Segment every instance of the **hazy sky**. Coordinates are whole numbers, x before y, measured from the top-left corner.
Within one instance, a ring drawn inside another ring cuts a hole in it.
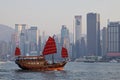
[[[20,23],[20,24],[24,23],[27,24],[31,26],[38,26],[38,27],[42,33],[43,30],[44,32],[45,30],[46,34],[51,35],[56,33],[60,33],[61,27],[61,25],[67,25],[67,26],[71,33],[73,30],[73,24],[74,16],[77,15],[82,15],[82,23],[83,33],[85,33],[86,29],[86,14],[90,12],[96,12],[100,14],[101,22],[101,27],[106,26],[107,22],[107,19],[109,19],[112,21],[120,21],[120,0],[0,0],[0,22],[1,24],[5,24],[14,28],[14,26],[16,23]]]

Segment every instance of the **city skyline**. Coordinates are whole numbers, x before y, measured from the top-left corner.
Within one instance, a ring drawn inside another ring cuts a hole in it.
[[[60,1],[53,0],[49,1],[49,0],[22,0],[18,1],[14,0],[7,1],[9,0],[1,0],[0,3],[0,13],[1,11],[0,20],[1,24],[4,24],[9,26],[13,28],[14,28],[14,24],[27,24],[33,26],[38,26],[41,32],[45,31],[47,35],[52,35],[56,33],[60,33],[61,25],[66,25],[70,31],[71,32],[73,32],[74,18],[75,15],[81,15],[83,20],[82,19],[83,26],[82,30],[84,31],[81,33],[86,33],[86,14],[91,12],[95,13],[99,13],[101,18],[101,27],[107,26],[107,19],[113,20],[114,21],[118,21],[120,20],[119,17],[120,11],[118,11],[118,9],[120,1],[119,0],[113,1],[115,0],[94,0],[90,1],[86,0],[75,0],[77,1],[70,0],[72,1],[64,0],[58,0]]]

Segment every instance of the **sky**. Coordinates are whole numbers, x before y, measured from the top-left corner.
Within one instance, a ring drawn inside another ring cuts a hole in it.
[[[81,15],[82,17],[82,32],[83,34],[86,33],[86,14],[89,13],[93,12],[94,13],[98,13],[100,14],[101,28],[102,30],[102,28],[107,26],[107,20],[110,19],[110,21],[120,21],[120,0],[0,0],[0,24],[4,24],[9,26],[13,28],[15,28],[15,24],[27,24],[30,26],[37,26],[42,34],[42,33],[44,30],[47,35],[51,35],[60,33],[61,27],[62,25],[66,25],[70,32],[73,32],[74,20],[74,16],[77,15]]]

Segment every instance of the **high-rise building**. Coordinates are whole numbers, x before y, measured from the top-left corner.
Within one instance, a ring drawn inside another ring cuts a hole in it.
[[[115,57],[119,56],[120,58],[120,22],[109,22],[108,24],[108,28],[107,35],[108,33],[107,42],[107,48],[108,48],[107,52],[107,56]]]
[[[38,45],[38,52],[40,55],[42,51],[41,48],[42,45],[41,40],[41,36],[39,34]]]
[[[107,52],[107,28],[105,26],[102,30],[102,56],[105,56]]]
[[[27,24],[15,24],[15,36],[16,46],[19,46],[21,50],[22,55],[25,55],[25,43],[27,34],[26,36],[26,34]]]
[[[74,52],[75,52],[73,55],[74,58],[79,58],[81,56],[80,53],[80,47],[81,41],[82,27],[82,16],[78,15],[79,16],[75,16],[75,45],[74,48],[75,46],[74,50],[75,48]]]
[[[66,26],[67,25],[62,25],[61,32],[61,48],[62,46],[66,48],[67,48],[69,54],[70,46],[70,42],[69,31]]]
[[[55,57],[53,58],[57,61],[61,60],[61,44],[59,40],[58,35],[54,35],[54,37],[56,44],[57,50],[57,54],[54,54]]]
[[[45,31],[42,32],[41,45],[42,43],[41,48],[41,50],[42,52],[46,43],[46,39],[47,41]]]
[[[20,45],[20,35],[21,33],[25,33],[25,30],[27,25],[25,24],[15,24],[15,31],[16,43],[17,46]]]
[[[68,45],[70,42],[69,34],[69,30],[67,29],[66,25],[62,25],[61,34],[61,44],[62,46],[67,47],[67,43]]]
[[[9,49],[10,47],[10,53],[11,53],[9,57],[10,57],[10,60],[14,58],[12,57],[16,56],[13,54],[15,50],[16,46],[16,34],[15,33],[11,35],[11,41]]]
[[[86,44],[85,37],[81,37],[81,44],[80,49],[81,51],[80,50],[81,57],[86,56]]]
[[[32,26],[29,30],[28,28],[28,37],[30,49],[30,55],[38,55],[37,49],[39,36],[38,33],[38,28],[36,26]]]
[[[88,55],[101,56],[101,51],[100,38],[100,14],[94,13],[88,13],[87,16],[87,49],[88,53],[87,51]]]
[[[0,41],[0,60],[7,60],[7,54],[9,53],[8,50],[8,46],[7,42],[3,41]]]
[[[80,41],[82,32],[82,16],[75,16],[75,42]]]

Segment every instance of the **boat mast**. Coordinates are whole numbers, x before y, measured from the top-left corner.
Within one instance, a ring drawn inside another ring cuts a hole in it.
[[[52,54],[52,64],[54,64],[54,54]]]
[[[54,54],[52,54],[52,64],[54,64]],[[53,36],[54,41],[55,40],[54,37],[55,37],[55,33]]]
[[[52,63],[54,63],[54,55],[52,55],[55,53],[57,53],[56,44],[54,38],[55,37],[51,37],[49,36],[48,40],[47,40],[44,48],[42,54],[43,52],[43,56],[44,55],[52,54],[51,56],[52,56]]]

